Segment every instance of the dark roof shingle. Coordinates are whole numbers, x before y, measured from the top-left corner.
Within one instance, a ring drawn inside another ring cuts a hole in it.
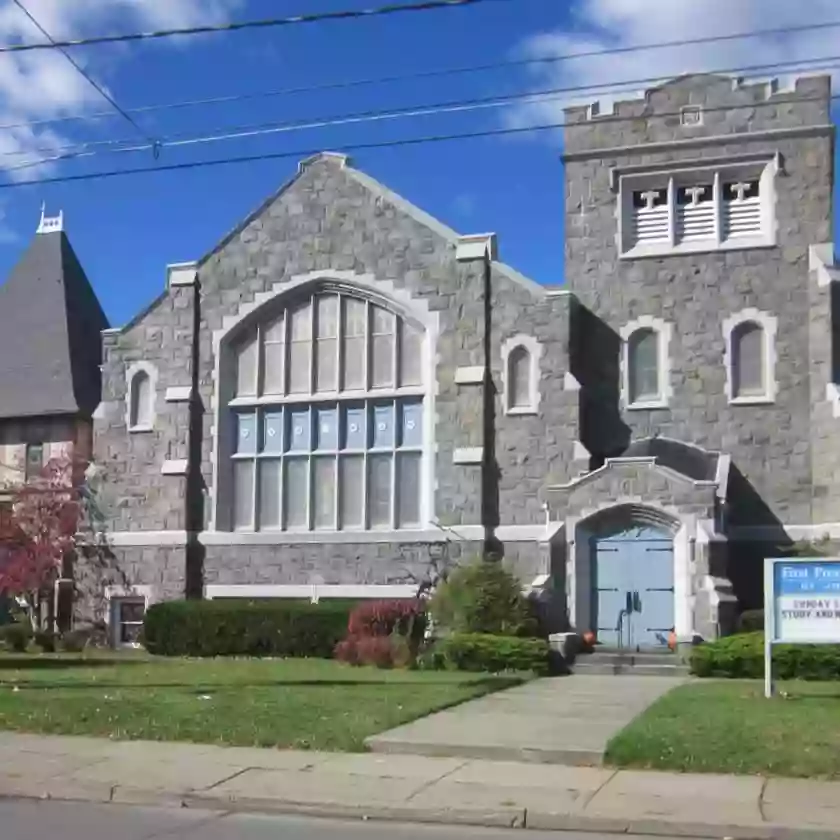
[[[64,232],[60,230],[37,234],[0,289],[0,419],[71,413],[91,414],[100,400],[101,331],[109,326],[100,304]]]

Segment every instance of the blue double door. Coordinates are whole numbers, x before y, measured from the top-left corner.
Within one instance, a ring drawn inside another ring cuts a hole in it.
[[[650,527],[635,527],[610,535],[593,538],[593,610],[598,641],[602,644],[640,650],[661,648],[667,646],[670,633],[674,626],[674,572],[673,541],[669,534]]]

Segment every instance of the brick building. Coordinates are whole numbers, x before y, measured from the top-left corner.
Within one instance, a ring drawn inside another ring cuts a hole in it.
[[[134,586],[109,593],[132,603],[189,595],[211,597],[408,596],[442,554],[456,561],[492,545],[526,584],[552,598],[558,625],[596,630],[603,641],[646,647],[664,644],[672,628],[682,641],[726,631],[739,596],[748,605],[761,589],[756,558],[785,540],[820,536],[840,529],[836,434],[840,407],[833,307],[832,187],[833,139],[828,78],[802,78],[790,87],[688,75],[599,114],[597,106],[569,108],[565,133],[565,286],[541,287],[498,260],[495,235],[460,236],[332,153],[301,162],[298,174],[196,263],[170,265],[165,292],[127,326],[104,333],[103,393],[95,424],[95,452],[103,468],[114,550]]]

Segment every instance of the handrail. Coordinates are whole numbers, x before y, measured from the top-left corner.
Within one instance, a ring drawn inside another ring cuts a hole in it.
[[[623,642],[623,630],[624,620],[629,614],[625,607],[619,610],[616,628],[619,650],[623,650],[624,647]]]

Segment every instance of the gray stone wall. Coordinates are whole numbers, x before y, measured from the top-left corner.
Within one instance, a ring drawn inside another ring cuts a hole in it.
[[[815,78],[798,81],[795,90],[769,94],[767,85],[734,87],[731,80],[689,77],[651,91],[644,100],[617,103],[616,115],[588,120],[584,109],[572,109],[566,131],[566,275],[569,286],[615,340],[623,325],[642,316],[660,317],[674,326],[670,349],[672,395],[668,409],[620,412],[596,445],[609,452],[616,439],[638,438],[657,433],[730,453],[756,502],[748,514],[754,522],[810,523],[812,515],[811,400],[808,370],[809,346],[808,245],[831,239],[832,140],[829,131],[814,129],[811,135],[787,135],[781,130],[830,124],[828,79]],[[776,177],[777,246],[772,248],[639,259],[618,258],[616,196],[610,187],[610,170],[615,167],[779,152],[785,170]],[[721,322],[728,315],[750,306],[778,317],[775,405],[731,406],[725,395],[724,335]],[[703,126],[688,129],[680,125],[680,106],[699,103],[706,108]],[[682,143],[668,148],[644,145],[674,140]],[[607,393],[617,391],[617,382],[602,382]],[[751,136],[763,130],[779,132],[761,139]],[[602,365],[617,377],[618,364]]]
[[[550,508],[552,520],[561,520],[567,516],[586,516],[602,508],[608,503],[631,502],[639,504],[649,504],[684,515],[693,515],[700,519],[711,519],[714,515],[716,504],[715,487],[710,484],[694,483],[672,471],[651,464],[629,463],[618,463],[603,468],[569,486],[550,489],[543,494]]]
[[[121,331],[112,330],[104,333],[102,401],[94,422],[94,458],[103,471],[102,502],[110,531],[180,530],[185,529],[186,480],[182,477],[162,475],[163,461],[187,459],[189,443],[189,408],[186,402],[165,402],[167,387],[189,386],[192,373],[192,345],[195,290],[191,287],[176,287],[169,290],[146,311]],[[127,426],[127,374],[132,365],[141,361],[154,365],[157,372],[155,392],[155,422],[152,431],[129,432]]]

